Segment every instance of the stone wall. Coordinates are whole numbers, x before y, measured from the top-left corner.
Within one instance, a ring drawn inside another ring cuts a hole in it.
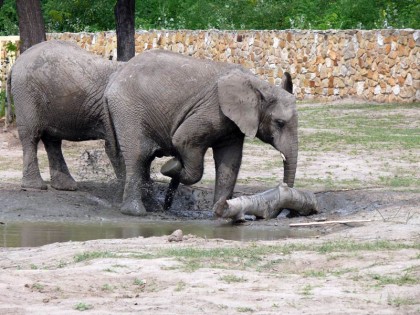
[[[279,84],[284,71],[289,71],[293,79],[295,96],[300,100],[334,100],[344,98],[356,98],[368,101],[387,102],[413,102],[420,101],[420,73],[419,69],[420,51],[420,30],[373,30],[369,31],[355,30],[337,31],[333,30],[323,31],[290,30],[280,31],[195,31],[181,30],[179,31],[137,31],[136,36],[136,53],[157,48],[166,49],[196,57],[241,64],[272,84]],[[78,33],[49,34],[47,39],[60,39],[72,41],[89,51],[110,58],[116,58],[116,39],[115,32],[102,32],[100,33]],[[4,44],[9,39],[2,37],[0,41],[1,55],[1,66],[0,81],[4,81],[4,73],[6,68],[5,59],[8,54],[4,49]],[[1,82],[0,89],[4,89],[4,82]],[[14,36],[10,40],[17,41]]]

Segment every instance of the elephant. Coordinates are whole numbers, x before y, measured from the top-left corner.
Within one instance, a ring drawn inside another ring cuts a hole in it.
[[[170,156],[174,157],[162,167],[161,172],[172,179],[186,185],[197,183],[203,175],[205,151],[212,147],[216,173],[213,210],[217,213],[218,203],[232,197],[241,163],[244,137],[256,137],[273,146],[279,151],[284,161],[284,182],[291,188],[294,184],[297,165],[298,143],[298,117],[290,74],[286,72],[283,78],[282,87],[278,87],[258,78],[248,70],[239,65],[195,58],[163,50],[151,50],[138,55],[127,62],[126,66],[117,73],[105,92],[106,103],[121,152],[124,158],[126,170],[126,177],[121,212],[130,215],[144,215],[153,210],[160,210],[161,206],[152,194],[153,183],[150,177],[150,165],[155,157]]]
[[[108,60],[88,52],[72,43],[52,40],[43,42],[33,46],[18,57],[9,74],[7,90],[14,100],[17,128],[23,151],[23,174],[21,186],[25,189],[33,189],[46,190],[47,186],[40,174],[37,152],[38,142],[42,140],[48,157],[51,181],[51,187],[60,190],[77,190],[77,184],[71,175],[64,159],[61,147],[62,140],[79,141],[104,139],[106,152],[110,159],[118,179],[124,180],[125,165],[122,157],[119,153],[109,115],[104,104],[104,92],[108,83],[115,72],[124,66],[124,63]],[[9,102],[9,113],[11,107]]]

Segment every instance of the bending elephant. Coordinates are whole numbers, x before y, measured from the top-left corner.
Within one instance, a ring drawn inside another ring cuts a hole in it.
[[[204,154],[210,146],[213,150],[216,172],[214,202],[231,198],[241,163],[244,137],[256,137],[276,148],[284,158],[284,182],[293,187],[297,162],[298,147],[297,126],[298,122],[295,99],[291,92],[292,87],[290,75],[286,75],[283,80],[283,88],[273,86],[255,77],[252,73],[237,65],[197,59],[161,50],[153,50],[137,56],[130,60],[122,70],[118,72],[105,93],[107,103],[126,168],[126,181],[121,212],[132,215],[143,215],[153,207],[161,207],[151,194],[150,164],[155,157],[174,156],[175,158],[162,168],[162,173],[186,185],[194,184],[200,180],[203,174]]]
[[[62,41],[46,41],[31,47],[20,56],[12,67],[8,80],[8,94],[13,96],[15,108],[17,127],[23,150],[23,171],[22,188],[48,189],[40,174],[37,156],[37,147],[39,140],[43,142],[48,156],[51,180],[51,187],[62,190],[75,190],[78,186],[70,174],[62,153],[61,146],[62,140],[79,141],[99,139],[105,139],[107,153],[111,161],[118,178],[124,180],[125,169],[123,159],[119,154],[109,119],[109,115],[104,106],[104,92],[112,74],[122,67],[123,63],[113,62],[87,52],[74,44]]]

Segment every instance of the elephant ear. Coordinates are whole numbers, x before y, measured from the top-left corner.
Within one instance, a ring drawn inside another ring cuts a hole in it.
[[[283,89],[292,94],[293,94],[293,85],[291,75],[287,72],[285,72],[282,78],[282,82],[281,85]]]
[[[251,83],[250,77],[240,72],[235,71],[220,78],[218,82],[218,95],[220,107],[224,115],[234,122],[246,136],[253,138],[257,134],[259,123],[259,95]]]

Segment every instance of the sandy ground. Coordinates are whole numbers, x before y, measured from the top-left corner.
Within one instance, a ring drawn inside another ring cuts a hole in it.
[[[89,314],[287,314],[420,314],[420,193],[406,191],[390,191],[374,187],[358,190],[327,191],[317,187],[321,208],[320,213],[311,217],[283,218],[269,221],[248,223],[289,228],[289,223],[310,222],[318,220],[371,220],[363,223],[336,224],[291,229],[314,229],[318,236],[311,238],[294,238],[269,241],[243,242],[202,238],[185,234],[181,242],[169,242],[169,236],[56,243],[34,248],[0,248],[0,314],[76,314],[83,311]],[[21,149],[14,128],[0,134],[0,153],[2,163],[0,169],[0,221],[2,225],[25,221],[49,221],[96,222],[103,220],[138,222],[142,220],[182,220],[174,214],[152,214],[147,218],[135,218],[122,215],[117,210],[119,198],[112,183],[112,174],[101,150],[101,143],[65,144],[65,153],[71,172],[81,184],[78,192],[61,192],[50,189],[45,192],[21,191],[19,187],[21,172]],[[341,152],[333,156],[318,154],[317,159],[325,162],[312,165],[309,153],[302,153],[299,158],[302,165],[297,176],[318,177],[328,172],[339,179],[350,175],[349,166],[364,176],[371,176],[372,172],[360,165],[360,160],[371,159],[370,168],[374,168],[377,158],[360,155],[355,159],[348,158]],[[270,185],[272,176],[277,176],[282,169],[278,166],[255,169],[255,161],[279,159],[273,150],[250,145],[246,147],[244,162],[239,181],[238,193],[248,193]],[[198,189],[184,193],[193,195],[195,210],[208,209],[211,192],[206,186],[214,177],[211,166],[207,166],[205,176]],[[40,161],[44,178],[49,178],[45,151],[40,147]],[[84,150],[97,149],[95,167],[90,167]],[[384,156],[383,162],[398,165],[398,161]],[[205,160],[211,165],[211,152]],[[340,167],[330,168],[337,163]]]

